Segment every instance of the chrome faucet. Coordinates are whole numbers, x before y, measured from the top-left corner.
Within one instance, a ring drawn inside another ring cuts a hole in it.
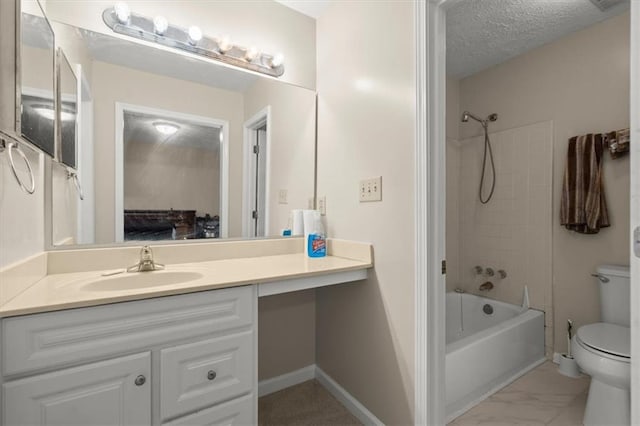
[[[165,265],[158,263],[154,262],[153,256],[153,252],[149,246],[146,245],[142,247],[140,253],[140,259],[137,264],[127,268],[127,272],[143,272],[164,269]]]
[[[482,291],[488,291],[494,288],[494,286],[492,282],[488,281],[479,286],[479,290]]]

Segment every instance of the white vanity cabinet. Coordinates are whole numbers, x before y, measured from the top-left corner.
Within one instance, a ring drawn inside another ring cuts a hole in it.
[[[180,425],[255,424],[257,420],[257,341],[256,331],[257,291],[254,285],[62,311],[6,318],[2,320],[2,426],[27,425]]]

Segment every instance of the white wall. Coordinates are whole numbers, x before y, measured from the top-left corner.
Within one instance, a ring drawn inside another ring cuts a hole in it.
[[[75,244],[78,242],[77,235],[78,228],[77,223],[77,217],[79,196],[75,186],[74,180],[67,177],[67,171],[66,167],[58,163],[53,162],[51,166],[52,182],[51,181],[52,191],[52,221],[57,225],[52,228],[52,244],[57,245]]]
[[[11,264],[42,251],[44,246],[44,155],[21,146],[30,162],[36,179],[36,192],[30,196],[20,188],[12,173],[9,165],[7,152],[0,154],[0,268]],[[29,178],[24,163],[17,153],[14,157],[20,178],[29,186]]]
[[[460,81],[460,108],[482,116],[497,111],[500,119],[491,125],[492,131],[497,132],[549,120],[553,120],[553,223],[553,296],[555,325],[554,347],[559,353],[566,350],[566,319],[572,319],[577,327],[599,321],[599,296],[597,282],[590,276],[598,265],[606,263],[629,264],[629,156],[614,161],[606,153],[603,167],[606,194],[612,226],[595,235],[584,235],[571,232],[561,227],[559,219],[560,199],[568,139],[575,135],[613,130],[629,127],[629,14],[625,13],[592,26]],[[467,124],[460,126],[461,139],[479,135],[481,126]],[[524,156],[520,155],[513,159],[518,164],[523,164]],[[475,265],[460,265],[467,269]]]
[[[318,365],[387,425],[413,424],[414,372],[414,163],[415,102],[414,7],[413,2],[382,2],[370,0],[354,2],[333,2],[317,22],[319,117],[318,128],[318,194],[327,198],[327,227],[329,236],[372,242],[375,248],[375,270],[362,282],[328,287],[317,290],[316,323],[317,327],[316,356]],[[382,175],[382,202],[358,203],[359,180]]]

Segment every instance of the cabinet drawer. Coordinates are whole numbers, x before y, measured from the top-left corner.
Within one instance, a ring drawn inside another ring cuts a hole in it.
[[[203,410],[191,415],[185,416],[168,423],[164,423],[163,426],[198,426],[231,425],[243,426],[255,424],[255,405],[253,393],[222,404],[211,408]]]
[[[253,290],[251,286],[217,290],[86,308],[8,318],[2,321],[2,370],[5,376],[101,359],[106,356],[146,349],[171,342],[176,340],[203,337],[214,333],[251,325],[253,320]]]
[[[2,420],[4,425],[57,425],[64,426],[135,425],[149,425],[151,421],[150,353],[139,354],[86,365],[5,383],[3,387],[3,410]],[[141,375],[145,380],[138,379]]]
[[[202,409],[251,391],[253,386],[255,365],[253,356],[254,338],[253,332],[249,331],[240,333],[224,336],[162,350],[160,355],[161,371],[161,415],[163,420],[168,420],[187,413]]]

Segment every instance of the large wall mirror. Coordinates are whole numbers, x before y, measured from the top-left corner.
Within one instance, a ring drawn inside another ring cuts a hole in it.
[[[56,164],[51,166],[52,245],[103,244],[150,241],[199,240],[206,238],[248,238],[276,236],[287,226],[290,210],[308,207],[314,196],[315,132],[315,91],[205,60],[112,33],[104,24],[104,31],[96,31],[95,22],[89,25],[60,18],[84,15],[74,10],[85,7],[82,2],[49,1],[46,12],[52,24],[56,39],[77,79],[77,142],[76,163]]]

